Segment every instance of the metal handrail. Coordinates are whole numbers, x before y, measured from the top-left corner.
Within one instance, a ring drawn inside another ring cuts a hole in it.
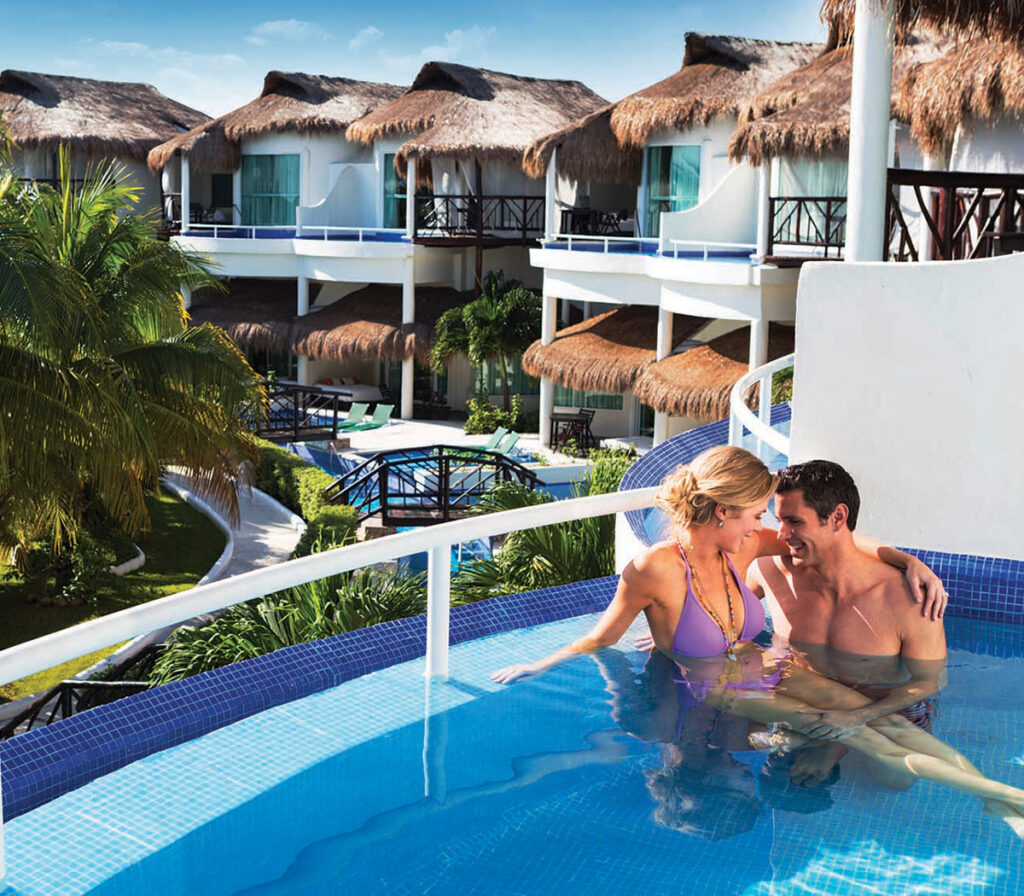
[[[607,254],[612,243],[634,244],[640,247],[645,242],[657,242],[653,238],[633,237],[605,235],[575,234],[559,234],[553,239],[546,239],[541,241],[543,245],[547,244],[564,242],[568,251],[572,251],[573,242],[599,243],[603,245],[603,252]]]
[[[794,364],[795,353],[791,353],[748,372],[731,389],[730,400],[729,445],[740,446],[744,427],[757,438],[788,457],[790,449],[790,439],[770,426],[770,410],[771,380],[774,373]],[[746,406],[745,397],[747,390],[756,383],[760,384],[759,410],[757,416]]]
[[[353,233],[357,235],[359,243],[364,241],[364,234],[399,234],[405,239],[409,238],[404,228],[364,227],[320,225],[309,225],[303,224],[296,227],[296,238],[301,238],[307,233],[321,233],[322,240],[328,240],[331,233]]]
[[[453,521],[351,545],[245,573],[132,607],[0,651],[0,683],[10,682],[96,650],[205,614],[325,577],[428,550],[427,675],[448,674],[448,615],[452,544],[558,523],[653,507],[657,487],[552,502]]]
[[[672,253],[674,258],[678,258],[680,246],[686,246],[702,248],[703,252],[703,260],[708,260],[709,252],[710,247],[729,249],[747,250],[756,251],[757,247],[756,243],[745,243],[707,240],[690,240],[670,239],[667,241],[673,245]]]

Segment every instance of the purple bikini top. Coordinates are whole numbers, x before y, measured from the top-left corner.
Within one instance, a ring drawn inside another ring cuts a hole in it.
[[[690,567],[685,554],[680,550],[686,569],[687,590],[683,608],[673,638],[673,651],[683,656],[702,658],[723,654],[729,645],[720,628],[703,607],[694,594]],[[739,577],[730,559],[724,555],[734,581],[738,587],[743,606],[743,627],[739,637],[740,642],[752,640],[763,630],[767,618],[761,602]]]

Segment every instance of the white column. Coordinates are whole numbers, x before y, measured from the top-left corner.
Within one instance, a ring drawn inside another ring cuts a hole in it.
[[[310,385],[309,358],[305,355],[297,355],[297,369],[296,376],[297,380],[300,385]]]
[[[767,320],[760,318],[750,322],[750,340],[748,366],[751,371],[767,363],[769,324]],[[759,403],[759,418],[767,423],[770,417],[771,377],[762,381],[761,385]]]
[[[425,676],[448,676],[450,582],[451,566],[451,545],[444,544],[430,549],[428,556],[428,579],[426,653]]]
[[[557,236],[556,206],[557,170],[557,147],[553,152],[546,171],[545,196],[545,240],[552,240]]]
[[[659,308],[656,341],[656,360],[660,361],[670,355],[672,350],[672,337],[673,317],[672,312]],[[655,446],[666,440],[668,436],[668,412],[655,411],[653,442]]]
[[[925,261],[931,258],[934,238],[931,230],[923,213],[919,219],[918,248],[918,261]],[[942,163],[940,159],[930,154],[925,154],[923,161],[923,171],[934,171],[942,169]],[[923,188],[921,194],[926,209],[931,215],[933,193],[933,188]]]
[[[233,209],[232,220],[234,225],[238,226],[242,224],[241,207],[242,178],[241,165],[232,173],[232,195]]]
[[[561,299],[560,314],[561,320],[567,324],[570,319],[570,300],[566,299]]]
[[[432,799],[442,804],[447,796],[445,763],[448,738],[448,719],[443,689],[435,697],[432,679],[428,676],[425,682],[423,763],[424,785],[424,796]]]
[[[182,153],[181,158],[181,188],[180,192],[182,223],[181,224],[181,232],[185,232],[189,230],[190,217],[189,211],[190,207],[190,168],[187,154]]]
[[[407,164],[406,187],[406,234],[409,240],[413,239],[416,229],[416,205],[415,198],[417,174],[417,161],[415,156],[408,158]]]
[[[770,161],[765,161],[758,167],[757,228],[757,238],[756,259],[760,264],[768,253],[770,213]]]
[[[592,303],[589,301],[584,301],[582,307],[583,319],[586,320],[593,316],[592,311]]]
[[[893,0],[857,0],[854,28],[853,67],[850,118],[850,144],[845,259],[854,262],[882,260],[886,222],[884,218],[888,155],[893,44]]]
[[[550,379],[541,378],[540,385],[539,408],[539,435],[542,446],[550,447],[550,430],[553,407],[554,384]],[[552,343],[555,335],[557,323],[556,315],[558,298],[544,292],[542,299],[542,328],[541,337],[542,345],[548,345]]]
[[[297,278],[297,315],[301,316],[307,314],[309,310],[309,281],[307,277],[300,275]]]
[[[415,322],[415,269],[414,260],[411,256],[406,261],[403,271],[402,298],[402,324],[410,324]],[[410,421],[413,417],[414,357],[411,356],[402,360],[402,375],[400,405],[401,418]]]

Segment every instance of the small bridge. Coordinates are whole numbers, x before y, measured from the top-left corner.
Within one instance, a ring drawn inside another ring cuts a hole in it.
[[[445,445],[434,445],[427,447],[379,452],[341,476],[323,493],[330,503],[352,505],[356,510],[360,521],[378,516],[384,526],[423,526],[459,518],[485,492],[498,483],[516,481],[534,490],[542,481],[522,464],[500,453],[477,448]]]
[[[337,438],[340,429],[339,424],[344,421],[352,398],[333,389],[268,381],[264,383],[267,393],[266,416],[261,415],[256,408],[249,409],[246,415],[250,428],[256,435],[273,440],[283,438],[298,441],[313,438]],[[388,401],[391,396],[386,387],[381,387],[381,401]]]

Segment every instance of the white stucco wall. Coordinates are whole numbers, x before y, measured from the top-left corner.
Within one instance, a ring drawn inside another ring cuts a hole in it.
[[[757,171],[744,164],[733,168],[696,207],[681,212],[661,213],[661,237],[664,250],[672,251],[672,240],[700,241],[709,240],[732,243],[755,243],[757,231]]]
[[[845,465],[857,481],[862,494],[862,530],[900,545],[1024,559],[1024,466],[1021,462],[1024,427],[1018,409],[1024,382],[1024,366],[1020,358],[1020,334],[1024,329],[1024,304],[1020,300],[1020,285],[1024,278],[1024,254],[970,262],[910,264],[805,264],[799,285],[791,460],[800,461],[822,456]]]
[[[1018,119],[1004,119],[989,125],[970,122],[966,128],[959,128],[955,136],[949,166],[950,170],[993,173],[1024,173],[1024,124]]]

